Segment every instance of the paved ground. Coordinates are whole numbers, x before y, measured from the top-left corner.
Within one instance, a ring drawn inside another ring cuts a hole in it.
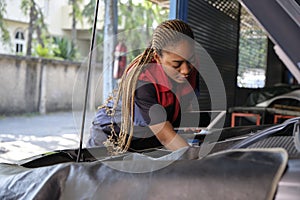
[[[59,112],[57,113],[52,113],[45,115],[29,115],[9,117],[0,117],[0,162],[13,163],[19,160],[43,153],[53,150],[78,148],[79,138],[82,121],[82,112]],[[89,132],[90,124],[95,113],[87,113],[85,123],[85,142]]]

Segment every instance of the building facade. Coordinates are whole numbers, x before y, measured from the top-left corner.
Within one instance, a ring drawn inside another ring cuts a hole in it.
[[[0,40],[0,53],[5,54],[14,54],[25,55],[28,36],[29,16],[24,14],[21,8],[21,0],[10,0],[6,2],[6,12],[4,15],[4,22],[10,34],[10,43],[5,43]],[[51,36],[63,36],[71,39],[72,25],[72,20],[71,15],[72,9],[70,5],[68,0],[34,0],[40,8],[41,8],[45,18],[45,23]],[[81,56],[84,57],[88,54],[89,49],[90,33],[91,26],[84,17],[82,21],[77,21],[76,27],[77,33],[77,40],[78,50]],[[103,1],[101,1],[97,27],[101,30],[103,27],[103,18],[104,8]],[[82,10],[89,1],[88,0],[84,0],[82,4]],[[35,34],[33,37],[36,38]]]

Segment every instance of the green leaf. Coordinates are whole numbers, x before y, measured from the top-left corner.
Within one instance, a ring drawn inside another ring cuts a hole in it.
[[[38,44],[35,49],[37,53],[38,56],[43,57],[49,57],[49,49],[44,47],[43,48],[41,44]]]

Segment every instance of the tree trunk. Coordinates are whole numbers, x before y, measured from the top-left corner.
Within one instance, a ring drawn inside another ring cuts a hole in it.
[[[27,47],[26,54],[27,56],[31,56],[32,42],[32,37],[34,30],[34,26],[33,26],[35,15],[34,1],[33,3],[32,1],[32,5],[30,9],[30,13],[29,17],[30,17],[29,21],[28,34]]]
[[[71,3],[72,1],[71,5],[72,3],[72,41],[74,48],[76,45],[77,34],[76,25],[76,7],[75,9],[76,0],[72,0]]]
[[[36,26],[36,30],[37,34],[38,43],[41,44],[41,45],[44,49],[45,45],[41,36],[42,36],[42,32],[40,27],[38,26]]]
[[[104,35],[104,42],[103,49],[104,47],[103,60],[103,103],[105,100],[109,95],[112,91],[115,84],[114,82],[115,82],[113,78],[113,67],[114,51],[116,42],[117,22],[117,0],[105,0],[105,14]]]

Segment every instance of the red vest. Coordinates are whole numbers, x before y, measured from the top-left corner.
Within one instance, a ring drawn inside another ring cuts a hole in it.
[[[178,100],[179,99],[183,96],[188,94],[194,91],[196,87],[197,72],[194,68],[191,73],[187,79],[188,81],[185,83],[179,83],[176,88],[175,88],[170,79],[166,74],[163,69],[161,65],[156,63],[151,63],[141,74],[139,78],[139,80],[147,81],[153,83],[156,90],[157,100],[159,104],[166,108],[167,107],[173,104],[175,104],[175,109],[173,118],[173,122],[176,120],[179,114],[180,108],[180,104]],[[175,93],[176,97],[174,95]]]

